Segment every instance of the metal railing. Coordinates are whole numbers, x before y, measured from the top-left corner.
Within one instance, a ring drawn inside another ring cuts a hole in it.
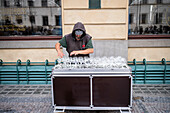
[[[52,67],[57,64],[58,64],[58,61],[56,59],[55,62],[50,62],[47,60],[44,62],[32,62],[29,60],[28,60],[25,62],[21,62],[20,58],[19,60],[18,58],[17,62],[2,62],[4,61],[0,60],[0,84],[51,84],[51,80],[50,76],[49,76],[52,70]],[[163,58],[161,61],[146,61],[146,59],[143,59],[143,61],[136,61],[136,59],[132,60],[134,61],[129,61],[128,64],[132,69],[133,81],[134,84],[170,84],[170,61],[165,61],[167,60]]]
[[[146,61],[146,59],[143,59],[143,61],[136,61],[136,59],[132,60],[134,61],[129,61],[128,64],[132,69],[132,75],[134,75],[133,80],[134,84],[170,84],[170,61],[165,61],[167,60],[163,58],[161,61]]]

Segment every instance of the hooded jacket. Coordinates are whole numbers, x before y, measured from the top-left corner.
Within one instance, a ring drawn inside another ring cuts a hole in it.
[[[80,22],[79,22],[75,24],[73,29],[72,33],[71,33],[67,35],[65,35],[66,39],[67,47],[66,49],[69,54],[70,57],[70,53],[73,51],[80,50],[85,50],[85,47],[88,42],[92,37],[90,35],[86,34],[86,31],[84,25]],[[81,35],[80,40],[76,40],[75,33],[76,30],[82,30],[83,32],[82,37]],[[84,54],[86,55],[80,54],[75,57],[83,56],[82,57],[86,56],[89,57],[89,54]]]

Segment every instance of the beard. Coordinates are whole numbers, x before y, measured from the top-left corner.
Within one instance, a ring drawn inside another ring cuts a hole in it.
[[[80,40],[80,37],[76,37],[76,40]]]

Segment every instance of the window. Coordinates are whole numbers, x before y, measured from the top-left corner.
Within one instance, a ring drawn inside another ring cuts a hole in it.
[[[35,16],[31,15],[30,18],[30,22],[31,24],[35,24]]]
[[[28,6],[33,7],[34,5],[34,1],[32,0],[28,0]]]
[[[142,4],[147,4],[147,0],[142,0]]]
[[[19,0],[14,0],[14,5],[18,7],[21,7],[21,1]]]
[[[134,21],[134,14],[130,14],[129,17],[129,24],[133,24],[134,23],[133,19]]]
[[[60,22],[61,16],[55,16],[56,26],[60,26],[62,24]]]
[[[101,7],[101,0],[89,0],[89,8],[92,9],[100,9]]]
[[[163,17],[162,13],[156,13],[155,18],[155,24],[162,24],[162,15]]]
[[[47,7],[47,0],[42,0],[42,7]]]
[[[55,0],[55,2],[60,8],[61,6],[61,0]]]
[[[11,24],[11,21],[9,17],[7,16],[2,17],[4,18],[5,22],[6,26],[7,25]]]
[[[44,16],[42,17],[43,19],[43,26],[48,26],[48,16]]]
[[[4,7],[10,7],[10,2],[6,0],[4,0]]]
[[[19,24],[23,23],[22,22],[22,16],[21,15],[17,15],[16,18],[16,22]]]
[[[142,14],[141,17],[141,24],[147,24],[147,14]]]
[[[129,6],[133,1],[134,0],[129,0]]]
[[[157,0],[157,4],[161,4],[162,2],[162,0]]]
[[[59,36],[60,39],[62,31],[61,33],[62,28],[61,23],[61,7],[60,7],[56,4],[61,4],[61,0],[0,0],[0,4],[2,7],[0,11],[0,34],[0,38],[4,38],[1,36],[24,36],[20,38],[22,39],[21,40],[26,36],[31,36],[28,38],[32,39],[31,35],[48,35],[50,39],[54,37],[50,35],[55,35]],[[11,30],[7,30],[5,29],[9,27],[7,26],[12,26],[17,28],[19,30],[17,34],[12,28]],[[55,27],[57,32],[60,31],[59,33],[52,33],[48,31],[52,31]],[[9,40],[16,39],[14,38],[6,37],[3,39],[8,38]],[[48,6],[48,1],[52,7],[45,7]],[[41,37],[42,40],[45,37]],[[1,32],[4,31],[6,32]],[[42,6],[43,4],[43,8]]]
[[[168,32],[170,28],[170,18],[169,20],[170,12],[170,4],[166,3],[168,4],[159,4],[162,3],[164,1],[162,0],[130,0],[128,1],[132,4],[129,4],[129,26],[128,30],[130,35],[148,35],[154,34],[163,35],[167,34],[168,36],[170,33]],[[156,4],[157,2],[158,4]]]

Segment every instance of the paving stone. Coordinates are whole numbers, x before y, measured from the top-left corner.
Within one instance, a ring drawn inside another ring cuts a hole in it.
[[[154,87],[159,88],[157,87],[161,87],[161,85],[155,85]]]
[[[25,94],[32,94],[32,92],[25,92]]]
[[[24,88],[30,88],[30,86],[24,86]]]
[[[164,88],[167,90],[170,90],[169,86],[168,88]]]
[[[48,94],[50,92],[42,92],[42,94]]]
[[[37,88],[39,86],[31,86],[31,88]]]
[[[141,93],[143,92],[139,90],[137,91],[133,91],[136,93]]]
[[[8,88],[15,88],[15,86],[8,86]]]
[[[16,86],[16,88],[22,88],[24,86]]]
[[[157,87],[158,90],[162,90],[164,88],[160,87]]]
[[[0,109],[0,113],[15,113],[16,111],[17,110],[7,109]]]
[[[147,90],[147,88],[143,87],[145,88],[141,88],[141,90]]]
[[[133,84],[132,87],[138,87],[138,85],[137,84]]]
[[[40,86],[37,88],[46,88],[46,86]]]
[[[44,91],[51,91],[51,89],[44,89]]]
[[[153,90],[150,92],[155,93],[160,93],[156,90]]]
[[[7,94],[9,92],[0,92],[0,94]]]
[[[4,91],[11,91],[13,89],[4,89]]]
[[[28,89],[28,91],[35,91],[35,89]]]
[[[170,87],[170,85],[164,85],[161,87]]]
[[[144,98],[140,96],[135,96],[137,97],[133,97],[133,100],[142,100]]]
[[[133,90],[140,90],[140,88],[138,87],[133,87]]]
[[[168,93],[167,91],[163,90],[159,90],[160,92],[165,94]]]
[[[145,93],[152,93],[149,91],[142,91]]]
[[[18,91],[20,89],[12,89],[12,91]]]
[[[20,91],[27,91],[29,89],[20,89]]]
[[[30,87],[29,88],[25,88],[25,87],[26,86],[22,85],[21,89],[14,94],[9,94],[9,97],[7,93],[14,92],[11,90],[15,89],[19,89],[19,85],[15,85],[13,88],[9,88],[9,86],[7,85],[3,85],[3,87],[0,93],[0,112],[5,113],[53,113],[52,104],[52,95],[50,95],[51,91],[51,89],[50,85],[42,85],[46,87],[42,88],[39,88],[39,84],[34,91],[29,91],[29,89],[35,89],[30,85],[26,85]],[[169,88],[170,88],[170,87],[163,87],[163,85],[150,85],[148,88],[148,85],[143,85],[145,87],[141,87],[142,85],[136,85],[136,87],[133,87],[133,93],[132,109],[131,113],[169,113],[170,111],[170,95],[166,95],[170,92],[170,90],[165,90]],[[66,110],[65,113],[120,113],[120,111],[91,111],[71,110]],[[8,91],[4,90],[7,89],[12,89]],[[145,91],[147,92],[148,91],[152,93],[145,93]],[[21,91],[23,89],[27,89],[25,91]],[[26,94],[24,93],[28,92],[31,94]],[[146,90],[142,90],[141,89],[141,88],[145,89],[146,87]],[[160,86],[161,87],[163,88],[159,90]],[[1,94],[1,93],[5,92],[5,94]],[[165,94],[163,92],[169,92]],[[38,87],[40,90],[37,91]],[[158,87],[154,86],[159,86],[159,89]]]
[[[18,92],[15,94],[24,94],[26,92]]]
[[[51,85],[45,87],[50,88],[51,88]]]
[[[150,90],[154,90],[156,89],[152,87],[150,88],[148,89]]]
[[[8,94],[15,94],[17,92],[8,92]]]
[[[146,85],[146,87],[153,87],[153,85]]]
[[[35,92],[37,91],[33,92],[33,94],[41,94],[41,92]]]
[[[140,85],[136,86],[141,88],[142,87],[147,87],[144,85]]]
[[[4,88],[4,86],[0,86],[0,88]]]
[[[37,89],[34,91],[43,91],[43,89]]]

